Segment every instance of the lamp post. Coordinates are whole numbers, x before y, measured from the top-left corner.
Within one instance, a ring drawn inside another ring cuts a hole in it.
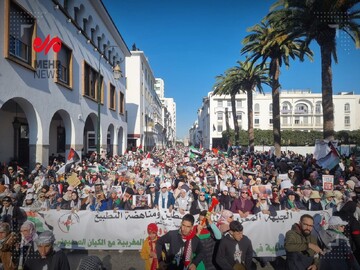
[[[101,75],[101,59],[103,56],[103,54],[100,54],[99,59],[97,86],[97,102],[98,106],[97,119],[97,132],[96,143],[97,161],[101,160],[100,159],[100,134],[101,118],[100,120],[101,112],[101,81],[100,83]],[[117,63],[113,70],[114,80],[119,80],[122,75],[121,69],[119,65],[122,61]],[[108,46],[104,51],[107,49],[117,47],[119,46]]]

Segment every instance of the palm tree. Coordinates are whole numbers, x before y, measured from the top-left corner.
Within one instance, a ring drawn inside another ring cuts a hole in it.
[[[217,77],[217,81],[215,85],[215,89],[213,95],[229,94],[231,97],[232,113],[234,122],[235,134],[235,142],[238,146],[239,140],[239,128],[237,118],[235,102],[235,95],[241,92],[247,92],[248,122],[248,132],[250,151],[254,151],[254,140],[253,117],[253,91],[257,88],[260,93],[264,93],[262,86],[262,83],[269,84],[270,79],[265,75],[269,73],[267,68],[260,65],[253,66],[252,64],[246,61],[238,61],[239,66],[232,67],[225,72],[225,75],[221,75]]]
[[[253,108],[253,92],[257,89],[259,93],[264,94],[262,86],[263,83],[269,85],[270,81],[269,77],[267,76],[268,72],[268,68],[261,65],[253,65],[247,61],[238,61],[239,66],[233,68],[234,72],[230,75],[237,78],[240,82],[242,91],[247,93],[247,98],[248,120],[248,135],[250,151],[254,151],[254,131]]]
[[[273,6],[267,17],[272,24],[281,26],[284,31],[294,39],[304,36],[304,46],[308,47],[311,41],[315,40],[320,47],[321,55],[322,96],[323,118],[323,139],[334,140],[334,111],[333,98],[332,75],[332,57],[337,64],[336,41],[336,30],[341,30],[348,34],[355,43],[358,49],[360,46],[360,25],[358,20],[360,15],[360,10],[354,7],[360,3],[360,0],[315,0],[309,1],[287,0],[278,0]]]
[[[216,82],[214,86],[214,91],[212,95],[230,95],[233,119],[235,132],[235,144],[238,145],[240,144],[239,126],[237,121],[236,112],[236,94],[240,93],[241,89],[241,86],[237,80],[231,79],[229,78],[234,78],[230,75],[234,72],[233,71],[232,69],[227,69],[224,74],[217,76],[216,77]]]
[[[285,33],[280,31],[282,29],[275,28],[267,21],[262,21],[261,23],[247,29],[248,32],[253,32],[244,38],[243,42],[244,46],[241,53],[250,53],[250,56],[248,60],[254,63],[261,58],[261,65],[264,65],[267,60],[270,59],[269,71],[270,83],[272,90],[272,95],[273,107],[272,111],[273,119],[273,130],[275,154],[279,158],[281,154],[281,134],[280,130],[281,126],[280,121],[280,85],[279,81],[281,64],[283,63],[289,68],[289,57],[293,59],[298,58],[302,61],[305,53],[311,60],[312,53],[307,47],[303,46],[303,41],[296,39],[290,39],[290,36]]]

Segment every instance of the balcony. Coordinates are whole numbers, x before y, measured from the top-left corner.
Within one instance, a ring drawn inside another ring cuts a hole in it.
[[[294,110],[294,114],[309,114],[309,111],[307,110]]]
[[[280,112],[283,114],[291,114],[292,112],[292,110],[290,109],[282,109]]]

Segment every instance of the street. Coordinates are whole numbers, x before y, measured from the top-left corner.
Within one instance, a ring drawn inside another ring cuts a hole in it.
[[[69,260],[71,269],[76,270],[80,262],[82,257],[89,255],[94,255],[99,257],[103,262],[107,270],[144,270],[144,263],[140,256],[138,251],[130,250],[132,251],[124,251],[120,253],[117,251],[103,250],[105,251],[91,250],[86,251],[82,250],[75,250],[71,251],[64,251],[67,253]],[[268,270],[275,269],[277,270],[284,269],[284,258],[280,257],[280,258],[273,262],[267,264],[267,266],[262,268],[258,262],[254,259],[253,261],[256,262],[256,269],[261,269]]]

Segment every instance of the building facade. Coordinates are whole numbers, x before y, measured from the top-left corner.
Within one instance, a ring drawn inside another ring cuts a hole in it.
[[[162,104],[155,90],[155,78],[148,60],[143,51],[133,50],[130,57],[126,59],[127,81],[127,100],[128,124],[128,147],[131,149],[142,148],[149,151],[155,147],[161,147],[163,143],[163,133],[164,127],[162,119]]]
[[[281,130],[290,130],[309,131],[314,130],[319,131],[323,131],[323,121],[322,98],[321,93],[313,93],[309,90],[282,90],[280,96],[280,106]],[[211,91],[207,96],[203,98],[202,106],[198,110],[197,114],[197,119],[194,124],[190,129],[189,134],[190,142],[195,145],[201,145],[206,148],[216,147],[221,144],[222,133],[226,128],[227,122],[231,129],[234,129],[231,108],[230,96],[213,96]],[[334,127],[335,131],[346,130],[355,130],[360,129],[360,121],[357,119],[360,114],[360,95],[356,95],[352,92],[341,92],[333,96],[334,108]],[[270,93],[264,95],[254,92],[253,97],[254,125],[254,129],[272,130],[272,97]],[[240,129],[248,130],[247,116],[248,114],[246,94],[241,93],[236,96],[236,105],[237,119]]]
[[[97,136],[100,136],[101,154],[121,154],[127,149],[127,127],[125,105],[126,101],[125,76],[116,80],[113,75],[113,68],[118,67],[126,74],[124,58],[131,56],[129,50],[101,1],[91,1],[83,0],[73,1],[41,0],[37,1],[15,0],[0,1],[0,25],[0,51],[4,53],[0,58],[0,116],[2,128],[0,130],[0,161],[5,162],[16,160],[23,165],[32,167],[36,161],[46,165],[51,155],[60,155],[65,156],[71,147],[85,155],[97,149]],[[99,134],[97,127],[100,122]]]

